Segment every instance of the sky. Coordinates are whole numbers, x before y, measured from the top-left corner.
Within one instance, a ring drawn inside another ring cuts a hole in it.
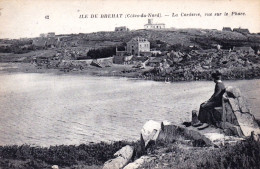
[[[130,30],[143,29],[149,18],[153,19],[154,22],[165,23],[167,28],[192,28],[215,29],[221,30],[224,27],[238,28],[236,27],[248,28],[250,32],[255,33],[260,32],[260,0],[172,0],[98,0],[13,0],[0,0],[0,38],[12,38],[37,37],[40,33],[55,32],[56,34],[85,33],[104,31],[113,31],[116,26],[127,26]],[[105,14],[121,14],[121,18],[100,18]],[[200,16],[180,16],[189,13],[200,14]],[[148,16],[149,13],[156,14],[160,13],[162,17]],[[132,15],[142,15],[140,14],[148,15],[145,17],[132,17]],[[231,15],[233,12],[242,13],[242,15]],[[205,13],[212,13],[213,16],[205,16]],[[222,14],[219,16],[214,16],[216,12]],[[80,18],[80,15],[86,16],[89,18]],[[98,18],[91,18],[95,13]],[[226,17],[223,13],[227,13]],[[174,12],[174,17],[172,16]]]

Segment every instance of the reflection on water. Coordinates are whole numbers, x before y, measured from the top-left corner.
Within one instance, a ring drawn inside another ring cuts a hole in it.
[[[124,78],[94,77],[79,75],[65,75],[14,73],[12,74],[0,74],[0,145],[13,144],[31,144],[45,146],[60,144],[77,144],[89,142],[95,142],[117,140],[135,140],[139,138],[139,132],[143,124],[150,119],[161,121],[166,119],[170,121],[179,122],[190,119],[190,110],[199,108],[199,104],[209,98],[213,92],[214,88],[214,82],[182,82],[169,84],[167,83],[126,79]],[[251,80],[247,81],[225,82],[226,85],[238,86],[248,99],[254,115],[260,119],[260,110],[258,94],[260,89],[260,80]]]

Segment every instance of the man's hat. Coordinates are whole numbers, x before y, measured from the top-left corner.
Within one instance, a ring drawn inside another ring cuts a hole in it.
[[[216,79],[220,78],[222,74],[218,71],[216,71],[216,72],[211,74],[211,77],[215,79]]]

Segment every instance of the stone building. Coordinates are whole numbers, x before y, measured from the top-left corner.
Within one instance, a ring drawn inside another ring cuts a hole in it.
[[[127,43],[127,53],[130,54],[134,55],[135,56],[139,56],[143,54],[145,55],[149,53],[150,53],[150,43],[147,39],[138,37],[134,38],[128,42]]]
[[[41,39],[42,38],[46,37],[46,34],[42,33],[40,35]]]
[[[249,30],[247,29],[238,28],[234,28],[233,31],[234,32],[236,32],[244,34],[250,34]]]
[[[151,55],[150,48],[150,43],[147,39],[138,37],[131,39],[127,44],[126,50],[122,51],[117,50],[117,47],[116,50],[116,55],[113,56],[113,62],[116,64],[129,64],[134,63],[134,58],[138,57],[138,59],[139,59],[143,58],[138,56],[144,56],[146,57]]]
[[[49,32],[47,35],[47,37],[55,37],[55,32]]]
[[[229,27],[223,27],[222,31],[228,31],[232,32],[232,29]]]
[[[59,39],[58,39],[54,37],[39,37],[41,38],[37,38],[33,39],[32,45],[36,47],[37,48],[46,48],[50,47],[55,48],[53,47],[58,47],[60,43]]]
[[[126,50],[122,51],[119,51],[116,46],[116,55],[113,56],[113,63],[118,64],[130,64],[131,62],[131,58],[132,60],[133,55],[128,54]]]
[[[129,31],[129,28],[125,27],[127,26],[122,26],[120,27],[115,27],[115,31],[118,32],[122,32]]]
[[[163,23],[153,23],[153,19],[148,19],[148,23],[144,25],[144,28],[147,29],[164,29],[165,28],[165,24]]]
[[[118,64],[131,64],[132,62],[133,55],[128,56],[126,55],[116,55],[114,56],[113,57],[113,63]]]
[[[44,38],[37,38],[33,39],[32,45],[38,48],[46,48],[47,46],[47,40]]]
[[[42,38],[47,38],[45,37],[51,38],[49,37],[54,38],[55,36],[55,32],[50,32],[48,33],[41,33],[40,36]]]

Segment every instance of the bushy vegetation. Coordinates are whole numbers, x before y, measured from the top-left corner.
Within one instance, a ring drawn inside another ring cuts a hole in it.
[[[105,47],[107,48],[93,49],[89,50],[87,54],[87,56],[88,56],[92,59],[105,58],[110,57],[116,54],[116,47]]]
[[[35,50],[32,45],[28,45],[27,47],[23,47],[16,45],[9,45],[11,46],[2,47],[4,46],[0,47],[0,53],[11,53],[20,54],[27,53],[31,51],[34,51]]]
[[[243,169],[248,168],[246,169],[255,168],[260,168],[260,143],[255,141],[251,138],[249,138],[249,139],[234,146],[227,146],[220,149],[219,150],[210,152],[204,161],[197,165],[198,168],[228,168],[234,168],[239,169],[239,168]]]
[[[179,44],[175,44],[170,46],[167,48],[167,51],[173,51],[171,50],[176,51],[180,51],[188,53],[192,51],[192,50],[196,50],[200,48],[198,48],[194,46],[195,47],[190,47],[186,45]]]
[[[32,40],[26,39],[28,40],[22,40],[24,41],[18,40],[0,40],[0,53],[13,53],[18,54],[27,53],[31,51],[35,50],[32,44]]]
[[[24,168],[36,166],[32,168],[44,168],[47,166],[55,165],[64,166],[71,166],[81,164],[90,166],[93,165],[102,165],[106,161],[112,158],[114,153],[126,145],[135,145],[135,143],[131,143],[122,141],[118,141],[110,144],[104,142],[93,144],[82,144],[77,146],[73,145],[69,145],[51,146],[48,148],[39,147],[35,147],[28,145],[23,145],[19,146],[15,145],[11,146],[0,146],[0,167],[6,167],[12,165],[12,160],[24,161],[23,166],[28,166]]]
[[[246,140],[235,145],[228,145],[224,147],[219,148],[203,147],[193,147],[185,145],[179,143],[171,144],[162,144],[165,150],[161,153],[156,154],[157,158],[153,161],[149,163],[143,165],[142,168],[163,168],[194,169],[222,169],[226,168],[235,169],[258,169],[260,166],[260,142],[255,141],[251,138]]]

